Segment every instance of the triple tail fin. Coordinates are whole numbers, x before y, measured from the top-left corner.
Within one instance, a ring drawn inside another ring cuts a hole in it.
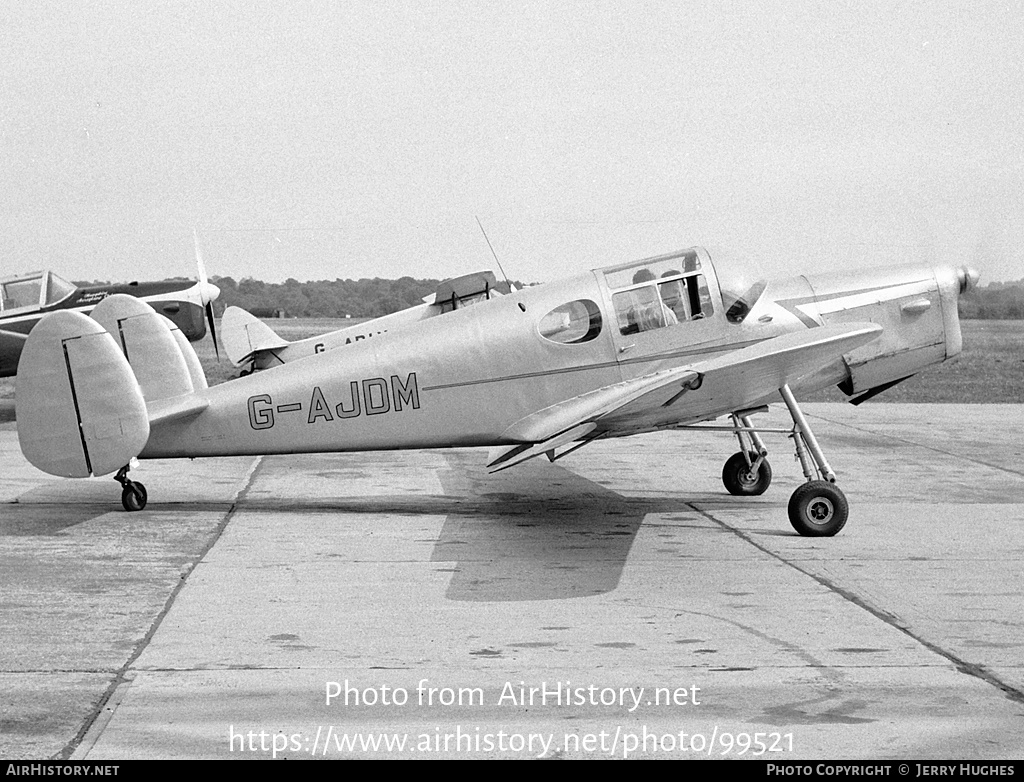
[[[209,404],[204,396],[195,392],[205,390],[208,384],[193,348],[176,327],[141,300],[124,294],[107,297],[94,309],[92,318],[69,310],[52,313],[43,318],[30,333],[21,356],[16,393],[16,410],[20,445],[25,456],[36,468],[61,477],[85,477],[115,472],[140,453],[148,442],[151,422],[197,414]]]

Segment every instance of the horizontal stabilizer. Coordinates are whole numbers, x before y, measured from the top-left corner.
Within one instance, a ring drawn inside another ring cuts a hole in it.
[[[225,310],[221,323],[221,335],[227,355],[235,366],[240,366],[260,351],[275,350],[287,347],[290,343],[276,334],[272,329],[257,318],[241,308],[230,306]]]
[[[195,416],[209,407],[209,400],[204,396],[191,394],[184,396],[156,401],[148,404],[148,418],[151,426],[173,420],[179,420]]]
[[[16,393],[16,412],[21,449],[28,461],[44,472],[64,477],[84,477],[107,474],[123,467],[144,448],[150,433],[145,400],[131,367],[115,340],[100,324],[83,314],[71,311],[58,311],[45,316],[30,333],[21,356]]]

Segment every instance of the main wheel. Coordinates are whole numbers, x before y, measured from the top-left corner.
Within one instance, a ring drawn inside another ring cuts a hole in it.
[[[768,461],[764,458],[756,472],[752,472],[745,456],[742,452],[738,452],[728,459],[723,468],[722,479],[726,489],[732,494],[738,496],[756,496],[764,493],[770,485],[772,478],[772,470]],[[749,456],[752,463],[757,459],[757,454],[750,452]]]
[[[124,488],[122,494],[122,504],[125,510],[130,512],[139,511],[145,508],[148,498],[147,492],[143,484],[136,482],[129,482]]]
[[[848,518],[848,503],[842,491],[831,482],[816,480],[801,485],[792,495],[789,504],[789,516],[792,526],[800,535],[818,537],[834,536],[844,527]]]

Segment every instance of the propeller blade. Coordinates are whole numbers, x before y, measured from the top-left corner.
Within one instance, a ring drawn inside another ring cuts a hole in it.
[[[209,288],[213,287],[208,282],[206,270],[199,242],[197,229],[193,228],[193,234],[198,274],[197,279],[200,284],[200,297],[205,310],[210,333],[214,345],[217,361],[220,362],[219,347],[216,331],[214,313],[212,303],[216,295],[208,295]]]
[[[211,300],[205,304],[205,309],[210,332],[214,346],[217,360],[219,362],[220,358],[219,353],[219,348],[216,331],[214,313]]]
[[[197,229],[194,228],[194,242],[198,273],[197,279],[200,283],[204,284],[208,282],[205,264],[203,259],[199,242]]]

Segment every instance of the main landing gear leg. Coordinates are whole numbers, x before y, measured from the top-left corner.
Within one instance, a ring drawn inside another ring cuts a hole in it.
[[[115,474],[114,478],[122,487],[122,504],[125,510],[131,512],[143,510],[147,504],[148,496],[145,486],[142,483],[133,481],[126,477],[131,465],[125,465]]]
[[[736,496],[756,496],[764,493],[770,485],[772,478],[772,469],[766,457],[768,452],[762,439],[754,429],[750,417],[733,414],[732,419],[735,433],[740,444],[740,451],[729,458],[723,468],[722,479],[727,491]]]
[[[792,525],[800,535],[822,537],[835,535],[843,528],[848,518],[848,503],[843,493],[835,484],[836,477],[825,457],[789,386],[785,385],[779,390],[793,419],[794,427],[791,436],[794,441],[797,455],[807,481],[794,492],[789,503],[789,517]]]

